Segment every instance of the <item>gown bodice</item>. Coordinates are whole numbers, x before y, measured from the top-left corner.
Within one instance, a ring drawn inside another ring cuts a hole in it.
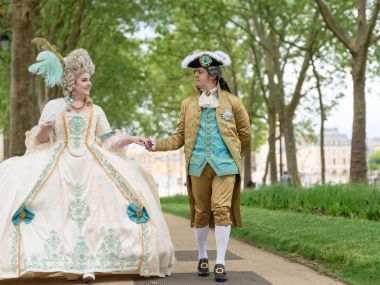
[[[85,154],[87,150],[86,142],[88,135],[89,120],[89,116],[85,115],[77,114],[72,112],[70,113],[64,113],[63,116],[65,132],[65,136],[67,136],[67,146],[70,153],[74,156],[81,156]]]

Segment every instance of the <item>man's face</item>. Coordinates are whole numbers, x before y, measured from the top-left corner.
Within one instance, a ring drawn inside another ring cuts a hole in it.
[[[215,84],[205,68],[201,67],[199,67],[194,69],[194,74],[195,84],[197,88],[204,89],[208,89],[210,86],[215,85]]]

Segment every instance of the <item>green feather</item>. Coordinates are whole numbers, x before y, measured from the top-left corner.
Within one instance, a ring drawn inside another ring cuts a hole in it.
[[[37,58],[37,62],[29,67],[28,71],[34,74],[40,75],[45,78],[45,84],[50,87],[53,87],[57,85],[62,85],[63,81],[63,74],[64,72],[62,64],[57,56],[53,52],[47,51],[43,51],[38,54]]]

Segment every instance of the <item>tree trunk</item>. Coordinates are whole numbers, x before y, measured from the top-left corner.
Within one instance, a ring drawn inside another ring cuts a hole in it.
[[[279,166],[280,170],[279,168],[280,178],[283,174],[283,146],[282,141],[283,143],[283,137],[282,132],[280,127],[279,147],[279,157],[280,163],[279,161]]]
[[[269,109],[268,113],[269,137],[268,135],[269,153],[269,154],[270,178],[271,184],[274,184],[278,182],[277,169],[276,148],[276,113],[270,110]]]
[[[287,164],[287,170],[289,174],[292,178],[294,185],[300,185],[300,180],[298,174],[297,156],[295,140],[294,131],[293,121],[292,120],[293,118],[285,113],[283,114],[286,115],[282,118],[281,123],[283,126],[283,133],[285,140],[285,144]]]
[[[11,99],[10,122],[10,137],[9,156],[21,155],[25,152],[24,137],[25,132],[33,126],[32,114],[33,110],[33,101],[30,92],[31,76],[27,70],[28,66],[34,61],[31,40],[33,39],[35,31],[35,18],[39,1],[35,0],[12,0],[10,5],[11,15],[12,38],[11,59]]]
[[[379,40],[378,36],[374,35],[380,9],[380,0],[373,1],[372,15],[368,15],[366,6],[368,1],[364,0],[357,1],[357,5],[358,11],[356,19],[357,29],[356,33],[351,36],[349,32],[341,26],[339,22],[331,12],[323,0],[315,0],[317,3],[327,26],[334,34],[337,39],[349,50],[352,56],[352,72],[353,84],[354,106],[354,111],[352,135],[351,150],[350,182],[367,182],[366,144],[366,112],[365,89],[365,73],[368,50],[370,46]]]
[[[351,182],[367,182],[367,173],[366,150],[366,111],[365,88],[365,73],[366,51],[362,50],[356,54],[353,54],[352,59],[352,63],[353,69],[352,73],[354,98],[354,110],[353,123],[351,147],[351,154],[350,177]]]
[[[320,129],[320,147],[321,167],[321,180],[322,184],[325,184],[326,180],[325,182],[326,165],[325,160],[324,137],[324,123],[325,119],[324,108],[322,99],[322,95],[319,91],[319,95],[320,115],[321,122]]]
[[[269,150],[267,156],[266,160],[265,169],[264,175],[262,179],[262,184],[265,185],[266,185],[267,175],[268,175],[269,161]]]
[[[247,187],[247,184],[252,181],[252,175],[251,171],[252,167],[251,161],[252,157],[252,153],[251,148],[248,148],[244,153],[244,187]]]
[[[321,169],[321,183],[325,185],[325,175],[326,170],[325,156],[324,141],[325,135],[324,137],[324,133],[325,113],[325,109],[324,109],[322,93],[321,89],[320,78],[316,68],[313,60],[312,59],[313,72],[316,80],[316,84],[317,88],[319,101],[320,117],[320,149]]]
[[[57,87],[51,88],[45,88],[45,93],[47,94],[46,98],[47,96],[48,101],[59,98],[63,96],[63,93],[61,88],[56,86]],[[46,105],[46,102],[45,103]]]
[[[9,158],[10,157],[9,154],[9,135],[7,134],[3,134],[3,158],[4,160]]]

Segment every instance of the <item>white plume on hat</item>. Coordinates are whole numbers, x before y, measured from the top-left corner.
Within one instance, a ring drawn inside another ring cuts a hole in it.
[[[224,65],[227,66],[231,64],[231,60],[229,55],[221,51],[200,51],[202,52],[197,52],[187,56],[182,62],[181,65],[182,68],[187,68],[189,64],[197,58],[198,58],[203,55],[208,55],[210,56],[219,62],[220,62]]]

